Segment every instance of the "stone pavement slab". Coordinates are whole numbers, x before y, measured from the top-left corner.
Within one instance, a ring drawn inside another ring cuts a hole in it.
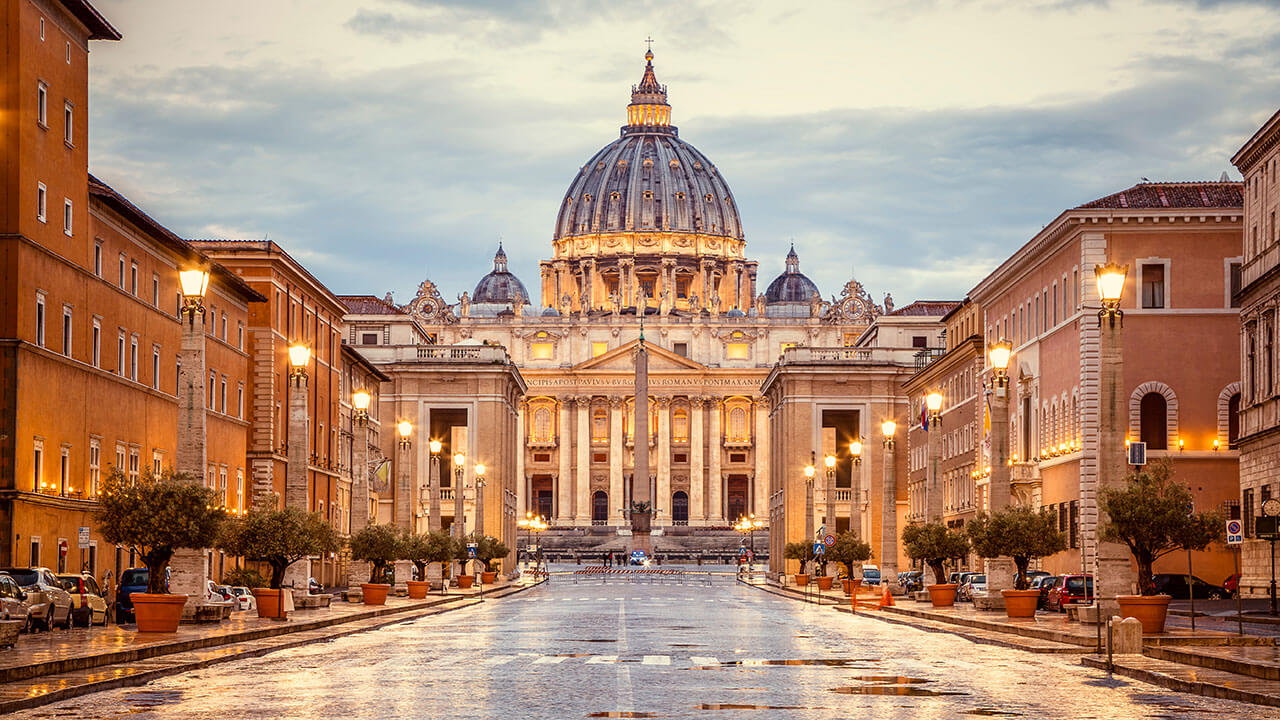
[[[1269,646],[1179,646],[1148,645],[1144,650],[1144,654],[1153,658],[1239,674],[1280,683],[1280,648],[1273,644]]]
[[[1193,666],[1141,655],[1114,656],[1112,668],[1114,673],[1182,692],[1223,699],[1255,704],[1280,707],[1280,682],[1225,671]],[[1086,655],[1080,659],[1083,665],[1098,668],[1107,668],[1106,656]]]

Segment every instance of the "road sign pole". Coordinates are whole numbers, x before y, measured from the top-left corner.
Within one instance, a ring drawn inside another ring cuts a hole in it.
[[[1238,634],[1243,636],[1243,626],[1242,603],[1240,588],[1240,556],[1241,550],[1240,546],[1236,546],[1235,551],[1233,554],[1234,570],[1237,579],[1235,592],[1237,603]]]
[[[1188,547],[1187,551],[1188,569],[1188,581],[1190,605],[1191,630],[1194,634],[1196,627],[1196,618],[1194,596],[1195,578],[1192,567],[1192,552]]]
[[[1270,545],[1271,563],[1270,596],[1270,615],[1274,617],[1278,615],[1277,606],[1275,555],[1275,550],[1276,540],[1274,536],[1269,541]]]

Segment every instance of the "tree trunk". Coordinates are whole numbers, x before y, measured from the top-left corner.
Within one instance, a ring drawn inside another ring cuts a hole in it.
[[[282,564],[282,560],[272,559],[270,563],[272,569],[271,573],[270,586],[271,589],[280,589],[283,579],[289,563],[286,562]]]
[[[929,565],[934,575],[935,580],[935,584],[945,584],[947,579],[944,567],[942,562],[934,562],[930,561]]]
[[[1030,557],[1015,557],[1013,558],[1017,572],[1017,576],[1015,586],[1015,590],[1024,590],[1028,589],[1028,584],[1026,576],[1028,571]]]
[[[1144,554],[1136,556],[1138,568],[1138,582],[1139,594],[1145,596],[1155,595],[1155,590],[1152,578],[1153,572],[1154,557]]]

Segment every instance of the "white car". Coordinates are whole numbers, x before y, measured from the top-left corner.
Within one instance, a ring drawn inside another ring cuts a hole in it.
[[[17,583],[13,578],[6,574],[0,573],[0,620],[11,621],[18,621],[23,623],[22,629],[27,630],[30,624],[29,611],[32,603],[28,595]]]
[[[256,610],[256,600],[249,588],[241,586],[230,588],[233,596],[232,600],[235,604],[235,609],[243,611]]]
[[[28,628],[50,630],[55,626],[69,629],[71,625],[73,600],[49,568],[38,567],[36,568],[0,568],[0,572],[7,574],[14,579],[27,595],[29,602]]]

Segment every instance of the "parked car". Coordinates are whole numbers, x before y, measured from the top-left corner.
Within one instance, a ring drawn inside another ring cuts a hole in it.
[[[74,624],[86,627],[93,625],[107,625],[107,604],[94,577],[86,573],[77,575],[59,575],[58,579],[64,588],[71,596],[73,603],[72,616]]]
[[[1040,593],[1037,602],[1037,610],[1044,608],[1045,598],[1048,588],[1055,578],[1052,575],[1047,574],[1031,578],[1027,589],[1038,590]]]
[[[975,593],[985,594],[987,587],[985,574],[970,574],[963,584],[958,588],[957,595],[957,599],[964,601],[972,601]]]
[[[250,589],[242,586],[230,587],[232,595],[232,600],[235,604],[235,610],[256,610],[256,601]]]
[[[967,571],[965,572],[958,573],[955,580],[952,581],[952,583],[962,587],[971,577],[980,574],[975,571]],[[959,588],[957,588],[957,593],[959,592]]]
[[[24,623],[22,630],[30,630],[31,620],[30,613],[31,601],[29,596],[9,574],[0,574],[0,619],[8,621],[19,621]]]
[[[881,583],[881,572],[878,566],[872,565],[863,565],[862,570],[863,586],[874,586],[878,587]]]
[[[1223,583],[1223,588],[1228,592],[1230,597],[1234,598],[1238,592],[1239,586],[1240,575],[1238,572],[1227,577]]]
[[[145,568],[126,569],[121,573],[116,598],[116,613],[117,623],[134,622],[133,604],[129,596],[133,593],[143,593],[147,592],[149,581],[149,571]],[[165,590],[168,590],[169,571],[166,567]]]
[[[1045,577],[1049,577],[1052,575],[1045,571],[1035,570],[1037,571],[1027,571],[1026,576],[1028,585],[1028,589],[1030,589],[1031,585],[1036,578]],[[1018,580],[1018,575],[1015,573],[1014,581],[1015,587]]]
[[[1062,582],[1063,576],[1051,576],[1041,579],[1039,587],[1040,593],[1038,604],[1039,609],[1048,609],[1048,594],[1051,590]]]
[[[29,628],[38,628],[50,631],[55,625],[70,629],[73,602],[70,595],[62,588],[61,584],[49,569],[41,567],[34,568],[0,568],[0,572],[5,573],[12,577],[27,594],[31,603],[29,613],[30,617]]]
[[[229,587],[220,585],[210,579],[206,579],[206,585],[205,600],[212,602],[224,602],[233,600]]]
[[[1219,600],[1228,598],[1232,595],[1225,587],[1213,585],[1197,577],[1184,574],[1158,573],[1153,575],[1153,583],[1157,594],[1169,595],[1175,599],[1190,599],[1194,588],[1194,598],[1199,599]],[[1193,581],[1189,587],[1189,578]]]
[[[1092,602],[1094,589],[1092,576],[1088,575],[1073,574],[1060,576],[1058,580],[1048,592],[1046,596],[1046,609],[1065,612],[1066,606],[1075,604]]]

